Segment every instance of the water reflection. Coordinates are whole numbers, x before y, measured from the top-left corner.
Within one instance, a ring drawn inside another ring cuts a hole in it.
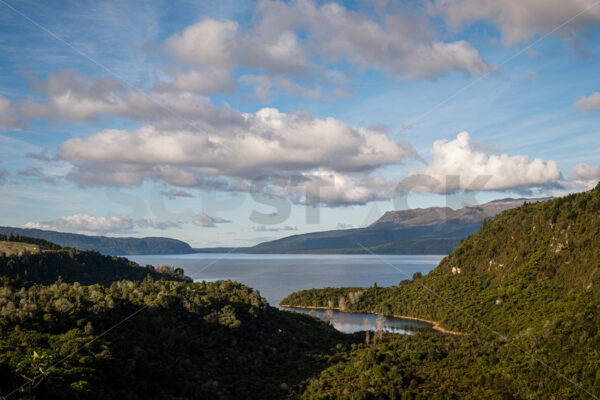
[[[309,314],[325,321],[329,321],[338,330],[345,333],[350,333],[367,330],[374,331],[383,331],[401,334],[412,334],[417,330],[431,328],[431,325],[423,322],[401,318],[387,317],[382,317],[375,314],[363,313],[346,313],[334,310],[322,310],[308,309],[289,307],[281,307],[281,309],[288,310]]]

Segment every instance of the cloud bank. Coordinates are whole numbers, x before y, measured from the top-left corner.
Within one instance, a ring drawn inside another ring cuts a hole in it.
[[[544,35],[551,34],[562,39],[571,40],[583,29],[600,26],[600,7],[595,0],[504,0],[500,1],[492,0],[434,0],[429,7],[429,11],[432,15],[442,17],[448,26],[452,29],[458,29],[464,26],[480,21],[490,22],[497,26],[502,35],[503,44],[512,45],[521,42],[528,41],[537,35]]]
[[[451,192],[457,190],[502,190],[524,188],[546,185],[563,178],[558,165],[554,160],[547,161],[537,158],[530,161],[528,157],[523,155],[511,156],[506,154],[490,155],[475,149],[471,142],[469,132],[460,132],[454,140],[439,140],[434,142],[432,150],[433,162],[429,165],[413,171],[410,175],[421,175],[429,179],[430,184],[428,190],[436,192]]]
[[[59,218],[42,222],[29,222],[23,226],[26,228],[45,229],[87,234],[97,234],[114,233],[133,229],[134,225],[133,221],[130,217],[123,215],[119,216],[101,217],[97,217],[85,214],[78,214],[69,216],[63,216]]]
[[[200,77],[203,73],[209,76],[221,71],[231,71],[242,68],[264,71],[277,76],[289,75],[300,78],[310,74],[323,74],[328,68],[313,61],[320,58],[334,62],[348,61],[362,69],[374,68],[404,79],[434,79],[451,71],[462,71],[471,75],[480,75],[490,70],[491,66],[483,60],[477,50],[465,41],[444,42],[436,39],[432,30],[428,29],[426,21],[412,14],[396,10],[382,18],[370,14],[354,12],[339,4],[331,2],[318,5],[314,1],[301,0],[288,3],[273,1],[261,1],[255,12],[255,25],[244,30],[236,21],[226,20],[222,21],[206,18],[167,39],[165,45],[166,50],[180,63],[190,69],[186,72],[178,70],[173,73],[174,80],[170,84],[160,83],[164,87],[176,88],[184,86],[182,81],[186,79],[193,89],[202,92],[210,87]],[[223,91],[231,88],[231,83],[226,79],[215,79],[223,85],[214,89]]]
[[[591,190],[597,185],[600,180],[600,167],[583,163],[579,163],[571,169],[572,177],[563,184],[565,188],[572,190]]]

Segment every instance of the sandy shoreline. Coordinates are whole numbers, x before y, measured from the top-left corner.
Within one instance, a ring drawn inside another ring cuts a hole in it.
[[[432,325],[432,329],[445,334],[454,335],[467,335],[464,333],[458,332],[450,330],[444,328],[437,322],[420,318],[408,316],[400,315],[391,315],[391,317],[412,320],[427,323]],[[382,315],[384,314],[367,311],[342,311],[339,307],[335,307],[309,306],[298,306],[292,305],[278,304],[278,306],[290,308],[311,309],[330,310],[334,310],[347,313],[366,313],[378,315]]]

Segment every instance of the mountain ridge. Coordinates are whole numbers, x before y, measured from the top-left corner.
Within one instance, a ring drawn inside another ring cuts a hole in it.
[[[551,198],[536,198],[532,199],[504,199],[492,201],[478,206],[469,206],[454,210],[448,207],[437,207],[421,208],[398,211],[389,211],[368,227],[307,233],[294,235],[258,244],[243,251],[250,253],[289,253],[350,254],[447,254],[459,244],[461,240],[479,229],[485,220],[503,211],[520,206],[525,202],[535,202],[546,201]]]
[[[186,254],[194,252],[191,246],[187,243],[177,239],[162,237],[143,237],[145,238],[95,236],[28,228],[5,227],[1,225],[0,234],[8,236],[11,234],[36,238],[44,239],[57,244],[63,247],[69,247],[76,248],[80,250],[94,250],[106,255],[128,255],[151,254]]]
[[[176,239],[164,237],[117,237],[95,236],[30,228],[0,227],[0,234],[8,235],[12,234],[44,239],[64,247],[71,247],[83,250],[94,250],[103,254],[116,255],[149,255],[227,252],[261,254],[396,254],[419,255],[448,254],[467,236],[476,232],[484,220],[502,211],[519,206],[524,202],[546,201],[550,198],[520,199],[506,198],[475,206],[468,206],[455,210],[449,207],[431,207],[387,212],[368,227],[314,232],[303,234],[297,234],[247,247],[237,248],[228,247],[206,248],[193,248],[186,242]]]

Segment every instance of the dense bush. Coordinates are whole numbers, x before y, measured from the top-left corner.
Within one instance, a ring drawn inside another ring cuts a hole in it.
[[[0,275],[20,280],[46,284],[54,283],[60,277],[65,282],[72,283],[77,282],[84,285],[97,283],[109,286],[113,281],[126,280],[143,280],[148,274],[155,279],[165,278],[173,280],[190,281],[184,274],[182,269],[161,268],[157,270],[152,266],[143,267],[125,258],[110,256],[106,256],[94,251],[81,251],[74,249],[63,249],[55,251],[44,251],[36,253],[26,253],[20,256],[16,255],[6,256],[0,253]]]
[[[327,356],[351,341],[351,337],[341,334],[326,324],[307,316],[273,309],[257,292],[233,281],[189,283],[162,280],[156,281],[149,277],[142,282],[120,281],[106,287],[99,285],[86,286],[58,282],[47,286],[22,284],[5,278],[0,293],[0,396],[24,384],[24,390],[40,398],[232,398],[277,398],[285,396],[289,390],[327,365]],[[68,357],[63,362],[40,377],[35,388],[26,380],[40,374],[36,371],[23,373],[35,360],[34,354],[56,361]],[[120,323],[116,328],[97,340],[91,339]]]
[[[447,376],[438,362],[425,363],[426,374],[438,388],[447,388],[449,393],[459,393],[460,397],[486,398],[474,388],[466,392],[461,389],[471,376],[480,377],[488,384],[484,366],[493,366],[496,374],[511,384],[506,386],[505,398],[585,398],[589,392],[600,395],[600,217],[600,185],[590,192],[571,195],[543,203],[528,204],[505,212],[485,223],[478,233],[467,238],[428,275],[387,288],[329,288],[296,292],[282,300],[282,304],[313,306],[326,306],[339,303],[342,298],[348,311],[366,311],[418,317],[437,321],[446,327],[468,333],[467,340],[482,343],[473,353],[460,345],[451,350],[451,358],[464,358],[473,362],[458,365],[449,382],[441,378]],[[311,396],[332,398],[338,377],[330,372],[321,375],[317,383],[311,386]],[[360,384],[361,371],[353,367],[364,354],[358,352],[348,359],[344,375],[364,391],[374,384],[370,379]],[[418,347],[422,339],[417,335],[409,340]],[[371,393],[384,393],[383,389],[373,389]],[[394,355],[389,355],[394,362],[398,361]],[[414,391],[423,394],[427,391]]]

